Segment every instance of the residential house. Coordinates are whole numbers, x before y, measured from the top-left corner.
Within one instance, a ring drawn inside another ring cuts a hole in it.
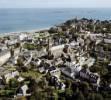
[[[91,33],[90,35],[90,39],[93,41],[98,40],[102,40],[103,39],[103,35],[101,34]]]
[[[0,42],[0,52],[1,52],[8,49],[6,45],[5,44],[1,44]]]
[[[17,76],[19,76],[19,72],[17,71],[13,71],[15,72],[6,73],[8,74],[4,75],[6,82],[7,83],[9,83],[10,79],[15,78]]]
[[[22,41],[27,39],[28,38],[27,34],[23,34],[23,33],[19,35],[19,40]]]
[[[104,38],[103,42],[104,40],[104,43],[109,44],[111,44],[111,38]]]
[[[44,67],[39,67],[38,69],[40,73],[48,72],[47,69],[46,71]]]
[[[49,63],[42,61],[42,63],[37,67],[39,67],[38,70],[40,73],[48,73],[48,72],[50,65]]]
[[[108,35],[104,36],[104,40],[103,38],[104,43],[109,44],[111,44],[111,34],[109,32]]]
[[[88,59],[84,61],[82,65],[87,65],[89,67],[93,66],[94,62],[95,64],[95,59],[93,58],[88,58]]]
[[[59,46],[55,46],[51,48],[50,47],[50,51],[54,54],[53,55],[56,57],[60,56],[64,47],[64,45],[57,45]]]
[[[27,85],[26,84],[22,86],[17,89],[16,94],[17,97],[22,96],[31,96],[30,92],[29,94],[28,91],[29,89]]]
[[[94,84],[98,86],[99,86],[100,81],[100,77],[97,73],[93,73],[88,70],[84,69],[83,69],[82,70],[81,69],[79,73],[79,77],[81,80],[85,80]]]
[[[61,58],[57,58],[54,62],[54,63],[57,67],[57,65],[62,65],[63,64],[63,60],[62,62]]]
[[[17,80],[19,81],[17,82],[23,82],[25,79],[23,77],[19,76]]]
[[[79,47],[79,42],[72,41],[69,45],[72,49],[78,49]]]
[[[74,71],[70,68],[64,68],[62,69],[61,70],[62,74],[64,74],[64,75],[69,77],[73,79],[75,79],[75,75]]]
[[[18,56],[14,57],[11,57],[8,62],[12,63],[14,65],[18,64],[17,63]]]
[[[67,76],[73,79],[75,79],[75,77],[79,72],[82,68],[79,64],[80,63],[74,63],[76,64],[71,64],[65,68],[61,68],[62,73]]]
[[[42,61],[41,60],[36,58],[32,58],[31,63],[37,67],[40,66],[40,65]]]
[[[59,68],[57,68],[53,66],[51,66],[51,68],[50,66],[48,70],[51,76],[54,76],[59,77],[61,73]]]
[[[18,44],[18,40],[17,39],[15,40],[8,40],[7,44],[10,46],[12,46],[16,44],[17,42]]]
[[[54,87],[62,90],[65,90],[66,85],[62,82],[61,81],[58,77],[54,76],[52,76],[49,80],[49,84],[54,85],[52,86],[56,86]]]

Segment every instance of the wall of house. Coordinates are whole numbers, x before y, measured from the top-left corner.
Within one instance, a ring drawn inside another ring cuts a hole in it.
[[[9,51],[4,54],[0,56],[0,66],[2,66],[7,60],[8,62],[8,60],[11,56],[10,51]]]
[[[8,51],[7,51],[4,53],[0,55],[0,66],[1,66],[7,62],[11,56],[10,51],[9,49]],[[17,56],[19,54],[20,50],[21,49],[15,49],[14,52],[14,56]]]
[[[106,43],[110,43],[111,45],[111,39],[104,39],[105,44]]]
[[[61,54],[64,47],[64,45],[58,45],[60,46],[55,46],[50,49],[52,53],[55,57],[60,56],[60,54]]]
[[[20,53],[20,49],[18,48],[14,50],[14,56],[16,56]]]

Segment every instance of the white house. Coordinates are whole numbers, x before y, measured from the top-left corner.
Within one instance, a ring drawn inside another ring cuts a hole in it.
[[[19,81],[17,82],[21,82],[24,81],[24,78],[20,76],[17,80]]]
[[[98,39],[101,40],[103,36],[101,33],[97,34],[95,33],[91,33],[90,36],[91,40],[93,40],[93,41]]]
[[[62,45],[55,46],[50,48],[50,50],[56,57],[59,56],[61,55],[59,54],[61,54],[63,49],[65,45],[64,44]]]
[[[95,64],[95,59],[93,58],[87,58],[89,59],[80,60],[80,64],[81,66],[86,65],[89,67],[93,66],[94,62]]]
[[[31,64],[32,63],[38,67],[41,63],[42,61],[41,60],[36,58],[32,58]]]
[[[0,42],[0,52],[8,49],[6,45],[5,44],[1,44]]]
[[[76,42],[74,41],[72,42],[68,45],[72,48],[79,48],[79,42]]]
[[[70,68],[72,68],[70,69],[74,72],[78,72],[82,69],[81,64],[76,62],[76,61],[72,62],[66,62],[65,65]]]
[[[26,84],[22,86],[18,89],[17,94],[18,98],[20,96],[30,96],[32,94],[28,93],[27,92],[28,88],[29,89],[27,85]]]
[[[110,39],[106,38],[104,40],[105,43],[111,44],[111,37]]]
[[[29,89],[27,85],[23,85],[21,88],[23,92],[23,96],[27,96],[31,94],[27,94],[27,90]]]
[[[20,42],[21,41],[25,40],[28,36],[25,34],[20,34],[19,37]]]
[[[10,62],[15,65],[16,63],[17,65],[17,62],[18,56],[14,57],[12,57],[9,59],[9,63]]]
[[[11,80],[9,79],[16,78],[14,77],[19,76],[19,72],[17,71],[13,71],[15,72],[8,73],[5,75],[4,76],[7,84],[9,81]]]
[[[12,45],[16,44],[18,41],[17,39],[13,40],[8,40],[7,44],[11,46]]]
[[[19,72],[17,71],[15,71],[11,73],[12,77],[14,77],[19,76]]]
[[[50,67],[48,70],[52,77],[53,76],[59,77],[61,73],[59,68],[54,67]]]
[[[9,73],[5,75],[6,84],[7,83],[9,83],[10,79],[12,79],[13,78],[11,74],[12,73]]]
[[[73,79],[75,78],[75,74],[71,68],[72,67],[69,67],[61,69],[61,72],[65,75]]]
[[[74,62],[69,64],[67,62],[66,65],[67,67],[66,68],[62,68],[61,70],[63,74],[73,79],[75,78],[75,77],[79,72],[82,68],[82,66],[78,63]]]

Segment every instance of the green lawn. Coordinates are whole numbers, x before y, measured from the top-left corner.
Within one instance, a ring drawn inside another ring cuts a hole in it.
[[[43,75],[36,71],[29,71],[27,72],[23,72],[19,73],[22,75],[20,76],[27,77],[33,77],[31,78],[35,79],[39,78]]]

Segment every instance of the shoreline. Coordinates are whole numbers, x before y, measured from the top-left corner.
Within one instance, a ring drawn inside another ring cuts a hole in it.
[[[0,37],[3,37],[9,35],[17,35],[23,33],[32,33],[41,31],[46,30],[48,30],[52,27],[50,26],[51,27],[38,28],[39,29],[28,30],[20,31],[12,32],[0,33]]]

